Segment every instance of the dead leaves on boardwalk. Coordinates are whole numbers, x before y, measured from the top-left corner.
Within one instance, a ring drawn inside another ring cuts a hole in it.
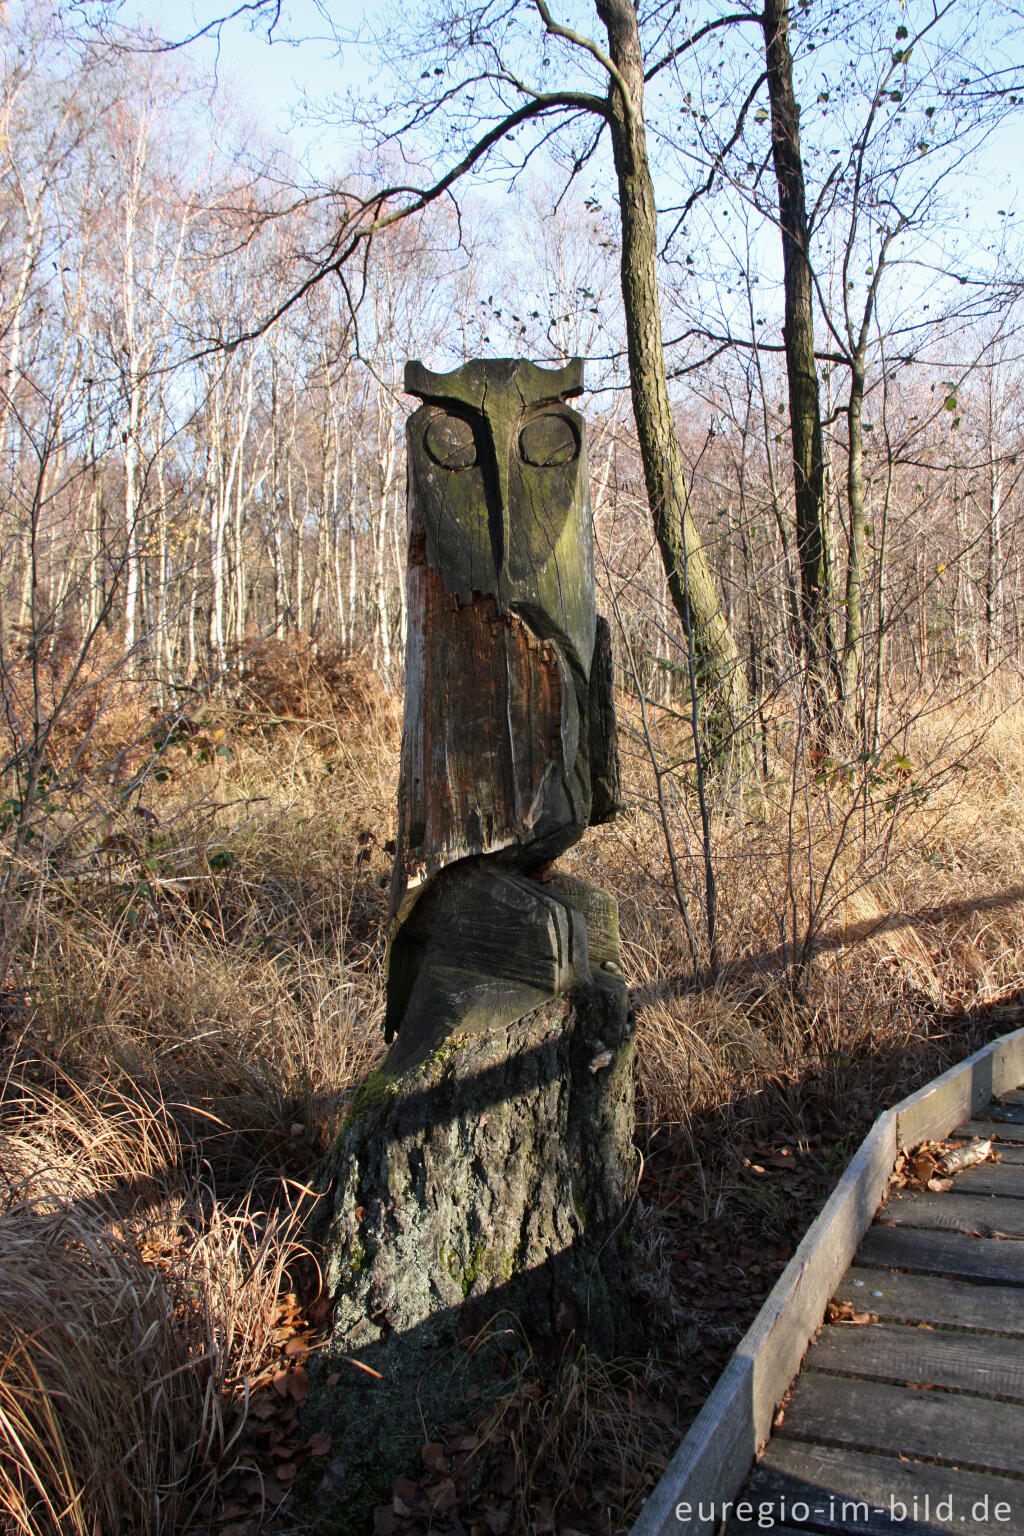
[[[968,1143],[949,1141],[927,1141],[899,1155],[890,1182],[890,1187],[944,1193],[952,1189],[955,1177],[969,1168],[985,1162],[992,1156],[992,1140],[975,1139]]]

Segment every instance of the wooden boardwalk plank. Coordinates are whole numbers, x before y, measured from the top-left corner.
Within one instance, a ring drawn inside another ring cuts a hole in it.
[[[979,1113],[979,1118],[993,1122],[1024,1126],[1024,1100],[1015,1097],[1014,1093],[1010,1092],[993,1101]]]
[[[1024,1165],[1024,1145],[1017,1145],[1005,1142],[999,1142],[994,1149],[1000,1165]],[[991,1163],[985,1166],[993,1166]],[[956,1137],[959,1139],[959,1132]]]
[[[983,1236],[1007,1235],[1024,1236],[1024,1200],[993,1195],[954,1191],[943,1193],[910,1191],[893,1191],[875,1219],[879,1224],[935,1229],[945,1229]]]
[[[967,1238],[957,1233],[876,1225],[869,1229],[858,1252],[857,1262],[864,1265],[1024,1285],[1024,1243],[1016,1239]]]
[[[901,1327],[876,1324],[868,1326],[833,1325],[826,1328],[807,1354],[804,1368],[906,1384],[932,1385],[970,1393],[1003,1397],[1024,1403],[1024,1340],[914,1327]],[[1024,1306],[1021,1320],[1024,1327]]]
[[[885,1271],[855,1265],[848,1272],[836,1293],[838,1300],[850,1302],[858,1311],[866,1311],[887,1322],[928,1323],[940,1328],[1024,1337],[1024,1292],[1011,1287],[930,1276]]]
[[[1024,1477],[1024,1406],[956,1393],[925,1391],[864,1380],[834,1377],[807,1370],[797,1378],[778,1435],[867,1451],[887,1452],[897,1447],[902,1454],[926,1457],[961,1466]]]
[[[988,1161],[965,1171],[956,1177],[953,1192],[993,1194],[1024,1199],[1024,1163]]]
[[[898,1141],[901,1147],[913,1146],[926,1139],[943,1138],[950,1134],[950,1129],[973,1115],[984,1114],[986,1106],[1005,1092],[1014,1088],[1024,1079],[1024,1030],[1017,1030],[983,1048],[965,1061],[950,1069],[896,1106]]]
[[[1024,1144],[1024,1121],[1017,1123],[980,1119],[971,1119],[958,1126],[948,1139],[963,1140],[974,1138],[992,1139],[1001,1144]]]
[[[790,1384],[836,1285],[848,1266],[887,1186],[896,1155],[896,1120],[892,1111],[880,1116],[850,1162],[821,1213],[812,1224],[754,1322],[742,1340],[634,1526],[633,1536],[682,1536],[689,1528],[676,1520],[677,1490],[683,1486],[697,1503],[738,1489],[757,1447],[768,1437],[775,1408]],[[696,1520],[692,1530],[709,1531],[714,1523]]]
[[[804,1500],[810,1507],[808,1518],[799,1522],[805,1529],[851,1532],[856,1536],[932,1536],[937,1531],[959,1532],[961,1536],[1024,1536],[1024,1484],[1016,1480],[885,1457],[773,1438],[760,1464],[754,1469],[742,1496],[774,1505],[790,1525],[793,1506]]]

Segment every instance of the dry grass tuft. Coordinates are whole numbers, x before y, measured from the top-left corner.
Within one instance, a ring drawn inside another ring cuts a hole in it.
[[[98,1210],[68,1206],[43,1215],[25,1204],[13,1204],[0,1219],[0,1435],[0,1506],[14,1529],[31,1536],[43,1530],[84,1536],[130,1529],[152,1533],[176,1530],[187,1503],[191,1475],[201,1468],[209,1448],[197,1430],[206,1416],[209,1375],[190,1354],[186,1337],[175,1318],[172,1295],[156,1270],[146,1267],[132,1242],[118,1239]]]
[[[379,931],[387,897],[384,884],[397,722],[394,700],[339,663],[295,666],[281,649],[255,659],[233,704],[202,710],[160,750],[159,778],[145,773],[126,799],[122,777],[98,775],[59,802],[57,835],[24,904],[22,940],[0,1002],[0,1350],[0,1509],[11,1530],[34,1536],[206,1530],[221,1487],[250,1450],[246,1427],[249,1388],[278,1356],[279,1297],[301,1286],[311,1266],[303,1236],[317,1156],[334,1135],[348,1095],[382,1052]],[[145,722],[132,696],[87,739],[129,764]],[[57,743],[81,765],[85,715]]]
[[[230,1206],[218,1199],[206,1166],[181,1139],[169,1107],[145,1093],[100,1082],[87,1091],[61,1074],[45,1088],[27,1076],[6,1083],[0,1196],[0,1505],[15,1530],[28,1533],[165,1532],[189,1529],[196,1511],[230,1467],[245,1415],[245,1383],[273,1358],[276,1300],[304,1251],[298,1238],[309,1198],[284,1188],[270,1209],[251,1196]]]

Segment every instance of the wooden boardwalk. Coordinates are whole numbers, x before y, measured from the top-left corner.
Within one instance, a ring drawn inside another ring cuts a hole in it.
[[[1017,1027],[879,1115],[736,1350],[633,1526],[632,1536],[734,1536],[753,1531],[881,1536],[1024,1536],[1024,1072],[1024,1028]],[[960,1174],[946,1191],[889,1190],[898,1158],[923,1142],[991,1137],[997,1157]]]
[[[894,1191],[878,1212],[835,1296],[861,1321],[826,1323],[807,1353],[798,1377],[776,1416],[772,1437],[725,1518],[727,1536],[754,1530],[878,1533],[961,1532],[968,1536],[1024,1536],[1024,1094],[1018,1088],[955,1130],[953,1137],[991,1136],[1000,1162],[986,1162],[959,1175],[949,1193]]]

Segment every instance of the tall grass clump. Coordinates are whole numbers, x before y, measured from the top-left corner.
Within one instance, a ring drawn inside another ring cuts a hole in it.
[[[104,704],[100,729],[73,716],[53,738],[54,761],[69,770],[36,813],[37,836],[22,844],[8,939],[15,936],[0,1000],[0,1524],[22,1536],[113,1536],[210,1530],[239,1479],[252,1479],[251,1393],[281,1354],[275,1325],[282,1296],[317,1284],[304,1233],[317,1159],[336,1131],[349,1094],[382,1052],[379,951],[396,728],[394,702],[347,664],[317,661],[276,645],[249,657],[228,694],[152,720],[131,689]]]
[[[12,1529],[27,1536],[188,1530],[231,1465],[245,1417],[248,1381],[274,1357],[273,1325],[277,1298],[302,1251],[298,1238],[305,1201],[296,1191],[264,1206],[251,1197],[231,1206],[218,1199],[208,1169],[183,1142],[167,1107],[143,1092],[96,1082],[86,1090],[58,1074],[47,1086],[32,1082],[42,1064],[22,1063],[20,1077],[6,1082],[0,1208],[0,1503]]]

